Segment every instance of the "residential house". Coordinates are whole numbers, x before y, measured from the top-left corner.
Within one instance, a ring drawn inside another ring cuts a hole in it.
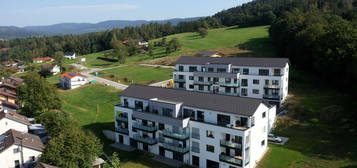
[[[77,72],[68,72],[63,74],[60,77],[60,87],[64,89],[73,89],[79,87],[88,83],[87,77]]]
[[[34,58],[32,59],[33,63],[41,63],[50,62],[54,61],[54,59],[50,57],[36,57],[38,58]]]
[[[271,104],[281,105],[285,101],[288,94],[289,62],[288,58],[257,58],[235,57],[205,57],[183,56],[176,61],[176,69],[173,73],[174,84],[174,88],[202,92],[237,96],[254,98],[265,99]]]
[[[24,116],[19,114],[14,111],[9,111],[5,109],[1,108],[0,115],[0,134],[2,134],[11,129],[21,132],[25,132],[26,134],[28,131],[28,127],[30,126],[30,122],[28,121],[27,117]]]
[[[23,82],[24,81],[20,78],[12,76],[13,77],[5,78],[0,83],[0,103],[4,109],[12,111],[12,110],[16,110],[19,108],[17,104],[16,105],[17,95],[17,87],[21,85]]]
[[[269,120],[274,121],[276,110],[276,106],[270,106],[264,103],[262,99],[247,98],[241,97],[190,91],[138,85],[131,85],[120,94],[120,105],[115,105],[115,120],[116,142],[122,144],[126,145],[187,164],[197,167],[204,168],[208,167],[217,168],[254,168],[267,151],[267,138],[269,126]]]
[[[34,166],[44,150],[45,147],[38,136],[22,132],[17,131],[13,129],[11,129],[6,132],[0,135],[0,163],[1,167],[8,168],[26,168]]]
[[[219,52],[213,51],[201,51],[196,54],[195,55],[195,56],[206,57],[219,57],[224,56],[224,54]]]
[[[72,52],[65,52],[64,55],[65,58],[70,59],[76,59],[76,53]]]
[[[41,71],[47,71],[51,73],[53,75],[55,75],[61,72],[61,67],[57,65],[47,64],[45,64],[41,66]]]

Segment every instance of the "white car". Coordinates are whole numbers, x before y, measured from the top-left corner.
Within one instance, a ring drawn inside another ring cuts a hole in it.
[[[276,136],[273,134],[268,134],[268,141],[280,143],[282,142],[282,139],[280,137]]]

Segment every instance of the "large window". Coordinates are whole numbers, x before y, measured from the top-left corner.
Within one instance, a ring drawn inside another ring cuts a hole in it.
[[[184,114],[183,115],[184,118],[186,118],[190,117],[191,119],[195,119],[195,111],[190,109],[186,109],[186,107],[183,111]]]
[[[198,77],[198,81],[204,82],[202,81],[204,81],[204,77],[200,76]]]
[[[247,68],[243,68],[243,75],[248,75],[249,73],[249,69]]]
[[[270,75],[269,74],[269,69],[259,69],[259,75],[266,76]]]
[[[253,84],[259,84],[260,83],[258,79],[253,79]]]
[[[226,69],[222,68],[217,68],[217,72],[226,72]]]
[[[197,111],[197,121],[199,121],[203,122],[204,120],[204,112],[202,111]]]
[[[200,160],[199,162],[199,157],[197,156],[192,155],[192,165],[199,167],[200,163],[199,165]]]
[[[231,88],[229,87],[225,87],[225,93],[231,93]]]
[[[141,101],[135,101],[135,108],[138,109],[142,109],[143,111],[143,102]]]
[[[189,76],[189,80],[194,80],[194,76]]]
[[[204,90],[204,86],[203,85],[199,85],[199,90],[202,91]]]
[[[195,66],[190,66],[189,68],[189,72],[196,72],[197,71],[197,67]]]
[[[179,66],[179,71],[182,71],[180,72],[184,71],[184,67],[183,66]]]
[[[214,138],[214,132],[210,130],[207,130],[206,132],[206,136],[210,138]]]
[[[234,73],[239,73],[240,69],[238,68],[233,68],[232,71]]]
[[[206,145],[206,151],[214,153],[214,146],[210,145]]]
[[[217,114],[217,124],[220,125],[225,126],[229,124],[230,124],[230,116],[226,115]]]
[[[259,89],[253,89],[252,92],[254,94],[259,94]]]
[[[200,153],[199,144],[198,142],[192,141],[192,148],[191,146],[192,151],[196,153]]]
[[[159,123],[159,130],[164,130],[165,128],[165,124]]]
[[[242,79],[241,83],[242,81],[241,85],[244,86],[248,86],[248,79]]]
[[[274,69],[273,74],[275,76],[280,76],[281,74],[281,69]]]
[[[241,91],[241,96],[247,96],[247,89],[246,88],[242,88]]]
[[[163,115],[164,116],[172,117],[173,115],[173,110],[169,108],[164,108],[162,109]]]
[[[200,139],[200,135],[199,128],[192,127],[191,132],[191,137],[195,139],[199,139],[198,140]]]

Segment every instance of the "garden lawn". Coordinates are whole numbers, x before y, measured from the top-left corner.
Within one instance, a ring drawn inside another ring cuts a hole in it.
[[[115,143],[105,138],[101,131],[105,129],[110,130],[114,130],[114,105],[119,103],[120,96],[117,94],[121,91],[108,86],[98,85],[90,85],[82,87],[72,90],[59,90],[60,96],[63,102],[63,107],[64,111],[69,112],[78,123],[85,129],[92,131],[102,142],[104,146],[104,152],[110,156],[113,152],[117,152],[119,155],[121,163],[121,168],[171,168],[168,166],[162,164],[151,159],[151,155],[146,154],[140,151],[128,152],[122,151],[108,146],[113,143]]]
[[[105,70],[99,72],[102,78],[103,77],[121,83],[129,85],[134,83],[137,84],[142,84],[146,85],[166,80],[172,78],[172,73],[173,69],[156,67],[152,67],[140,66],[131,65],[127,66],[121,67]]]

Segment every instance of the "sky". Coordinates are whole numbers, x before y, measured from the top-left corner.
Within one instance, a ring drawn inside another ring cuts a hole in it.
[[[107,20],[158,20],[174,18],[179,18],[203,16],[209,16],[221,11],[247,2],[252,0],[0,0],[0,26],[17,26],[21,27],[25,26],[42,25],[47,25],[61,23],[95,23]]]

